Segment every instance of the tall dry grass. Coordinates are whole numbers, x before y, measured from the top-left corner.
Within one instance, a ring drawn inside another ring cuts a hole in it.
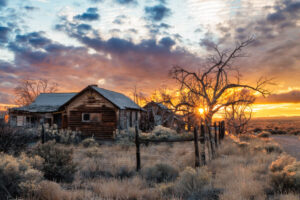
[[[68,200],[99,199],[203,199],[211,200],[218,199],[224,200],[259,199],[293,199],[298,195],[297,191],[286,191],[286,194],[278,193],[272,182],[272,177],[273,169],[284,170],[294,170],[291,166],[287,168],[286,164],[281,166],[279,160],[282,155],[280,147],[269,138],[261,138],[250,135],[245,135],[241,137],[232,138],[226,138],[218,149],[215,159],[208,162],[208,166],[194,170],[194,147],[193,142],[189,142],[169,144],[156,144],[145,146],[141,145],[141,166],[142,168],[140,172],[135,171],[136,167],[135,146],[129,145],[120,145],[117,143],[108,143],[95,146],[93,141],[87,141],[88,145],[81,144],[76,146],[70,145],[67,147],[73,149],[72,158],[72,163],[76,163],[77,172],[75,173],[73,182],[58,183],[51,181],[43,181],[39,183],[39,188],[30,199],[35,200],[39,199],[50,200],[55,200],[59,199]],[[35,169],[40,167],[38,162],[31,162]]]

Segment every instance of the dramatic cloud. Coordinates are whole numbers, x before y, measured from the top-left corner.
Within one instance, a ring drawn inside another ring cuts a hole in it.
[[[97,12],[98,12],[98,9],[96,8],[88,8],[86,12],[80,15],[76,15],[74,18],[74,19],[86,21],[93,21],[98,20],[100,16]]]
[[[3,6],[4,8],[7,4],[7,0],[0,0],[0,10]]]
[[[145,7],[145,12],[148,18],[155,21],[160,21],[164,19],[166,17],[170,16],[171,14],[171,10],[163,5],[164,4],[160,4],[152,7]]]
[[[294,90],[286,93],[274,94],[273,94],[269,96],[266,98],[262,98],[262,97],[257,99],[256,103],[300,103],[300,90]]]
[[[0,43],[2,43],[7,42],[8,38],[8,34],[10,30],[8,27],[6,27],[0,26]]]
[[[0,0],[0,8],[6,6],[0,13],[0,90],[4,95],[0,94],[1,98],[0,103],[7,103],[13,96],[13,89],[21,78],[45,78],[58,82],[61,91],[77,91],[89,84],[98,83],[105,88],[130,93],[135,84],[147,94],[164,85],[171,87],[175,85],[168,76],[169,69],[174,65],[180,65],[189,69],[197,70],[200,62],[213,52],[211,47],[216,45],[225,50],[233,47],[236,41],[244,40],[251,36],[255,37],[255,42],[245,50],[248,56],[241,59],[233,65],[241,68],[243,82],[254,83],[261,76],[274,77],[278,86],[271,88],[276,93],[300,87],[300,31],[299,27],[300,13],[300,2],[295,0],[246,1],[196,0],[181,0],[167,1],[163,0],[147,1],[125,0],[91,0],[80,3],[85,12],[78,12],[78,5],[48,1],[44,3],[37,3],[33,1],[29,4],[16,4],[6,1]],[[272,102],[298,102],[299,91],[295,90],[293,95],[291,92],[272,95],[266,99],[257,101]],[[43,21],[38,18],[41,12],[53,13],[53,15],[44,15]],[[103,10],[100,16],[97,6]],[[37,8],[37,12],[28,12]],[[57,24],[54,30],[52,24]]]

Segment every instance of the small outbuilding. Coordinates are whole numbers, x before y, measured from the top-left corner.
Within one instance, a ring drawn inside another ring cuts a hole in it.
[[[134,127],[137,123],[139,124],[142,108],[135,103],[128,97],[123,94],[97,87],[97,85],[90,85],[78,93],[43,93],[38,96],[32,104],[23,107],[13,108],[9,110],[10,122],[11,126],[31,127],[35,127],[42,123],[47,123],[50,125],[56,124],[58,128],[65,129],[80,130],[85,136],[93,136],[100,139],[111,139],[115,137],[116,129],[122,130]]]
[[[151,130],[156,126],[160,125],[178,130],[178,131],[184,129],[185,122],[181,119],[181,116],[177,115],[171,110],[163,104],[152,101],[148,103],[142,108],[146,111],[142,113],[141,126],[142,130],[146,131]]]

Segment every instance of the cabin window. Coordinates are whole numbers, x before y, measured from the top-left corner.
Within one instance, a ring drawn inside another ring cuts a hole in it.
[[[82,116],[82,122],[101,122],[102,120],[102,114],[100,113],[83,113]]]
[[[17,126],[23,126],[24,124],[25,119],[26,120],[25,116],[17,116]]]

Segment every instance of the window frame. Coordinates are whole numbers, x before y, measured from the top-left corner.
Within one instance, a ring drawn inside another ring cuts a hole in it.
[[[90,122],[91,121],[90,116],[91,118],[90,114],[92,113],[82,113],[82,116],[81,121],[84,122]],[[89,120],[85,120],[84,118],[85,117],[83,116],[88,114],[89,116]]]
[[[84,112],[86,113],[82,113],[81,122],[86,122],[101,123],[103,121],[102,118],[102,113],[93,112],[91,113]],[[93,121],[92,118],[93,113],[94,114],[99,115],[99,121]],[[84,115],[85,115],[88,114],[89,116],[89,120],[84,120]]]

